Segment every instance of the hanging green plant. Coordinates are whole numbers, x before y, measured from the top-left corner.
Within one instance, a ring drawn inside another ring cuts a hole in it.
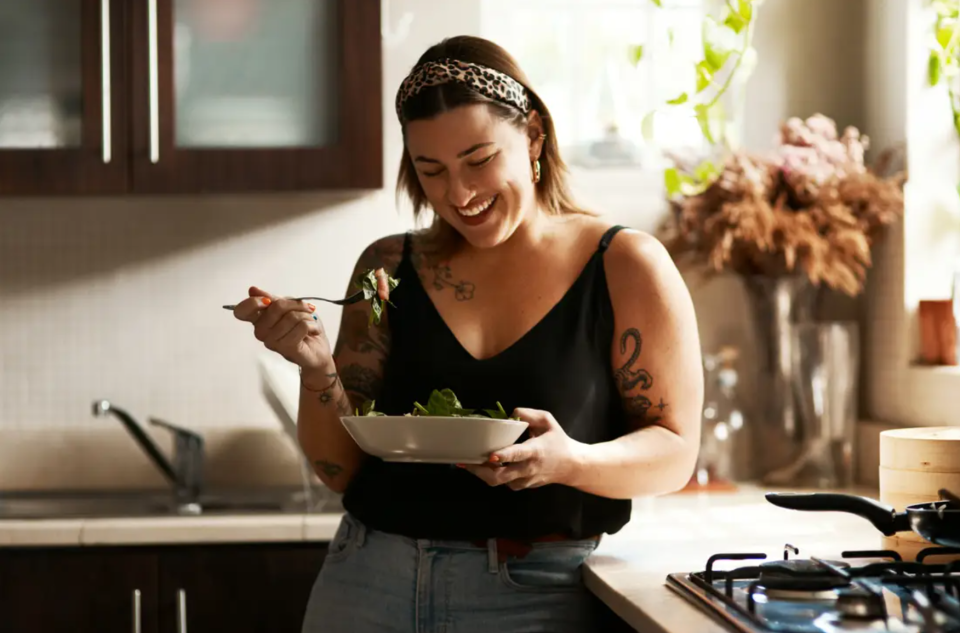
[[[936,17],[933,27],[933,36],[928,61],[928,81],[931,86],[936,86],[942,82],[946,87],[951,109],[953,126],[960,137],[960,0],[927,0],[927,6],[933,9]],[[960,184],[957,191],[960,193]]]
[[[684,92],[666,101],[665,109],[681,108],[695,118],[706,141],[721,150],[732,150],[737,143],[730,133],[730,121],[724,107],[723,98],[730,90],[736,80],[742,83],[752,72],[756,62],[756,51],[751,45],[758,6],[764,0],[725,0],[719,9],[719,16],[707,12],[702,21],[702,57],[694,62],[695,88],[693,92]],[[668,196],[683,195],[695,195],[703,191],[720,173],[719,165],[707,158],[690,171],[681,171],[675,167],[668,167],[664,173],[664,182]],[[653,123],[658,109],[646,114],[641,127],[647,140],[652,140]],[[634,60],[638,63],[642,58],[642,48],[634,53]],[[664,0],[650,0],[661,9]]]

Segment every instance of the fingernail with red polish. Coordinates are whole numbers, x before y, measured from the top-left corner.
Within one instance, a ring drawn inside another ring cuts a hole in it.
[[[500,457],[496,455],[491,455],[489,459],[490,462],[494,462],[495,463],[500,461]]]
[[[314,304],[312,304],[308,303],[307,306],[310,312],[311,312],[315,311],[316,307]]]
[[[262,297],[261,300],[262,305],[267,306],[271,304],[272,302],[270,298],[266,297]]]

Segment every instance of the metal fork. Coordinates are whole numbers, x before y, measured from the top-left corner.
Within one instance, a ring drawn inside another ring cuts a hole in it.
[[[296,301],[314,300],[328,302],[337,305],[346,306],[364,300],[364,291],[359,291],[343,299],[336,300],[319,297],[301,297],[289,298]],[[235,305],[223,305],[223,309],[230,310],[234,310],[237,306]]]

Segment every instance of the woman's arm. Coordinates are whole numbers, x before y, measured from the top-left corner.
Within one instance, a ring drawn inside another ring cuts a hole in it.
[[[704,386],[699,331],[693,304],[685,283],[665,248],[651,235],[623,230],[612,243],[605,257],[605,267],[615,318],[612,370],[631,426],[631,432],[613,441],[579,447],[577,465],[572,471],[568,485],[603,497],[626,498],[664,494],[678,490],[687,483],[694,469],[699,449]]]
[[[379,325],[369,323],[371,307],[368,301],[344,306],[332,364],[328,367],[301,375],[298,421],[298,436],[300,444],[321,480],[335,492],[344,492],[366,456],[343,427],[339,416],[350,415],[366,401],[376,399],[380,393],[384,366],[390,349],[389,322],[389,306]],[[383,268],[393,277],[402,257],[403,234],[380,239],[369,246],[360,257],[351,276],[347,294],[355,292],[354,281],[359,274],[371,269]]]

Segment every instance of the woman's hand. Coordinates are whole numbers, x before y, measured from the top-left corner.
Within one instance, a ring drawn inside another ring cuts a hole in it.
[[[492,486],[505,485],[514,490],[539,487],[549,484],[573,485],[587,445],[570,439],[550,412],[539,410],[518,408],[511,414],[529,424],[530,440],[494,452],[487,463],[479,465],[460,465],[465,469],[473,473]]]
[[[306,372],[313,370],[325,370],[333,365],[331,349],[323,327],[315,312],[315,308],[312,304],[274,296],[256,287],[250,287],[248,297],[235,306],[234,312],[235,318],[254,324],[254,335],[266,348],[279,354]]]

